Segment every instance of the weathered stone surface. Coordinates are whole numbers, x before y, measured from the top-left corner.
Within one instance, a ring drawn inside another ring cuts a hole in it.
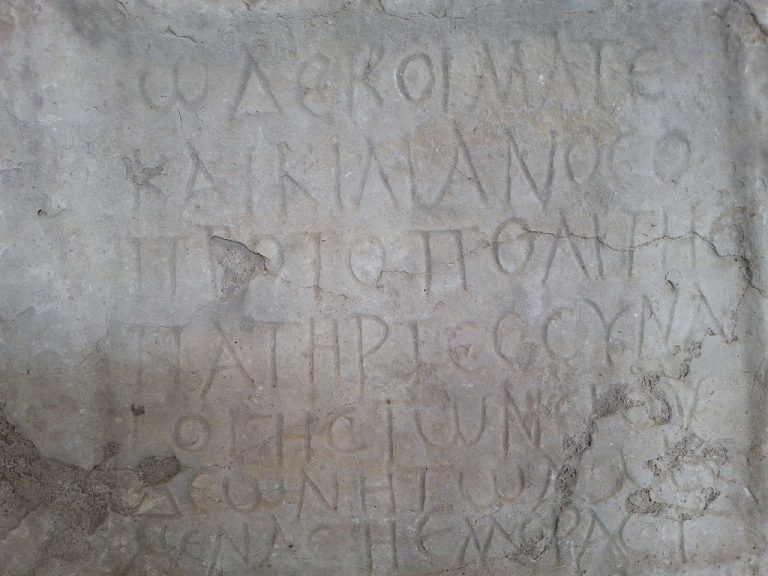
[[[765,575],[765,327],[768,153],[768,7],[763,1],[660,1],[596,0],[480,2],[476,0],[272,2],[253,0],[0,0],[0,187],[0,404],[0,573],[12,575],[480,575]]]

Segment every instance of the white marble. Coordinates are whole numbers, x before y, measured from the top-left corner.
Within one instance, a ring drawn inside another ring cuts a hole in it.
[[[12,575],[532,575],[765,575],[765,333],[768,148],[768,4],[762,1],[512,0],[353,0],[0,0],[0,405],[0,573]]]

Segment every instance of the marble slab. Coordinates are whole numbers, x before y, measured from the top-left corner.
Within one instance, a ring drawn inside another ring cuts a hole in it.
[[[768,173],[768,4],[763,0],[507,0],[0,0],[0,574],[11,576],[430,575],[600,576],[765,574],[766,264]]]

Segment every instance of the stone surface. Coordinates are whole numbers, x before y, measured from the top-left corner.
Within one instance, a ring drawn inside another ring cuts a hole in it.
[[[553,575],[765,575],[765,327],[768,153],[768,5],[762,1],[539,0],[535,1],[411,0],[0,0],[0,262],[0,572],[4,575]]]

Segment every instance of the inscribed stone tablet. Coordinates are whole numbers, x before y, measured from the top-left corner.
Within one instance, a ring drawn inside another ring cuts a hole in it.
[[[761,0],[540,0],[534,1],[412,0],[0,0],[0,188],[0,404],[0,573],[10,575],[550,575],[765,575],[765,328],[768,155],[768,6]]]

